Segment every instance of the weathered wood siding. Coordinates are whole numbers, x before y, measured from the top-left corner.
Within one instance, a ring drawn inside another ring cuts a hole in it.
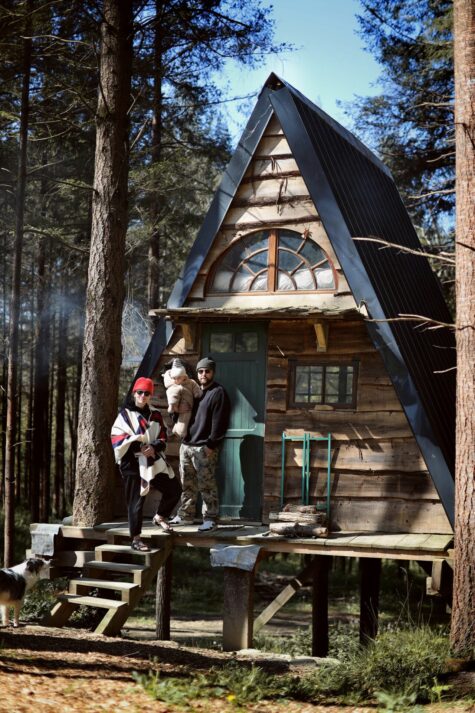
[[[268,337],[268,360],[264,482],[265,520],[269,512],[278,509],[281,478],[281,434],[302,435],[305,431],[315,435],[332,435],[331,463],[331,497],[332,529],[367,531],[430,533],[450,533],[450,526],[419,450],[380,357],[370,340],[363,321],[334,320],[330,322],[328,348],[326,354],[317,354],[313,326],[304,320],[280,321],[270,322]],[[303,357],[333,363],[351,358],[359,359],[356,408],[352,410],[318,406],[311,409],[289,408],[289,360]],[[302,449],[299,443],[286,442],[285,501],[298,503],[301,496]],[[326,444],[313,444],[311,448],[311,478],[310,497],[323,503],[326,493]]]
[[[225,217],[221,228],[205,260],[188,298],[187,305],[192,306],[205,303],[206,307],[234,306],[239,304],[244,310],[247,304],[257,307],[296,305],[307,304],[324,311],[337,312],[354,308],[355,304],[347,283],[332,247],[278,121],[273,117],[270,122],[239,188]],[[338,284],[335,292],[269,294],[235,295],[206,295],[206,282],[212,266],[225,249],[249,232],[275,227],[284,227],[301,233],[307,229],[311,237],[327,254],[336,269]]]

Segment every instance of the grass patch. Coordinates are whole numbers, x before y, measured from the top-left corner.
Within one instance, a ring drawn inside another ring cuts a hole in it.
[[[381,633],[372,644],[364,648],[350,646],[337,652],[340,662],[338,666],[323,666],[315,675],[314,684],[318,693],[340,698],[352,703],[366,701],[386,695],[386,704],[399,698],[408,702],[432,700],[434,688],[438,686],[438,677],[445,671],[446,661],[449,654],[449,637],[426,626],[407,629],[387,631]],[[342,637],[341,644],[345,643]]]
[[[282,698],[305,702],[347,705],[379,702],[380,710],[393,711],[407,710],[417,702],[430,701],[440,702],[451,690],[439,682],[439,677],[444,671],[449,649],[448,637],[425,626],[408,630],[383,632],[369,647],[361,648],[344,641],[344,637],[340,635],[339,663],[330,660],[306,676],[268,674],[259,666],[247,666],[241,663],[233,662],[203,674],[167,677],[158,670],[151,669],[147,674],[134,674],[134,678],[152,698],[171,704],[185,706],[197,698],[219,698],[240,706],[260,700]],[[298,651],[298,641],[288,643]]]
[[[21,610],[21,620],[27,622],[35,622],[39,621],[48,614],[56,602],[56,597],[57,593],[67,587],[67,579],[59,580],[40,580],[36,585],[25,597]]]
[[[133,678],[151,698],[186,709],[195,703],[197,699],[217,699],[224,700],[239,707],[243,705],[258,702],[265,698],[276,698],[281,696],[286,687],[283,679],[268,674],[261,668],[257,666],[246,667],[234,662],[219,668],[213,667],[205,674],[200,673],[193,675],[177,677],[164,675],[158,670],[151,670],[145,674],[133,672]]]

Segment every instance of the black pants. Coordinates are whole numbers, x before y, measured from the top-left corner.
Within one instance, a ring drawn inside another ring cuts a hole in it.
[[[124,483],[125,493],[128,509],[128,519],[131,538],[141,534],[143,516],[142,516],[145,499],[140,493],[140,485],[141,481],[138,468],[137,469],[129,467],[120,468]],[[167,473],[159,474],[150,482],[150,487],[155,489],[163,494],[157,508],[157,515],[164,517],[169,517],[180,499],[182,489],[178,477],[170,478]]]

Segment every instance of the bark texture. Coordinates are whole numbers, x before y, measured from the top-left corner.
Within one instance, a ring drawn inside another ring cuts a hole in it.
[[[111,494],[115,470],[110,442],[110,429],[116,414],[117,398],[121,357],[121,320],[124,297],[124,256],[127,225],[128,129],[127,113],[130,101],[132,46],[132,0],[104,0],[101,34],[100,82],[96,123],[95,167],[90,256],[86,305],[86,316],[83,348],[76,470],[76,482],[73,515],[74,524],[81,526],[90,526],[110,518],[112,502]]]
[[[162,139],[162,124],[163,102],[162,86],[163,76],[163,64],[162,29],[160,19],[162,12],[162,0],[156,0],[155,4],[157,21],[154,33],[154,65],[153,98],[152,140],[151,153],[152,164],[157,168],[161,159]],[[161,205],[159,188],[157,185],[152,199],[151,212],[152,226],[148,249],[148,274],[147,299],[149,310],[157,308],[160,304],[160,230],[159,226]],[[156,325],[158,320],[151,317],[151,332]]]
[[[475,194],[474,170],[475,52],[475,3],[471,0],[455,0],[454,7],[455,112],[456,132],[456,249],[457,363],[456,487],[454,595],[453,599],[451,634],[452,647],[457,655],[472,655],[475,650],[475,491],[474,486],[475,462],[475,247],[473,198]]]
[[[13,565],[13,556],[15,525],[14,509],[15,499],[15,439],[18,411],[18,370],[21,273],[24,227],[28,131],[29,119],[29,103],[32,47],[31,34],[32,25],[31,16],[31,0],[26,3],[25,28],[25,38],[23,42],[22,90],[20,114],[19,153],[16,192],[15,230],[11,296],[9,318],[7,384],[7,404],[5,450],[4,537],[4,567]]]

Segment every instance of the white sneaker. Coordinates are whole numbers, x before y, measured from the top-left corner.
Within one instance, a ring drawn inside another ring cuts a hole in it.
[[[184,519],[179,516],[180,515],[175,515],[173,518],[168,521],[170,525],[176,526],[180,526],[193,525],[193,520],[189,519]]]
[[[198,527],[198,531],[210,531],[216,529],[216,523],[212,520],[204,520],[202,524]]]

